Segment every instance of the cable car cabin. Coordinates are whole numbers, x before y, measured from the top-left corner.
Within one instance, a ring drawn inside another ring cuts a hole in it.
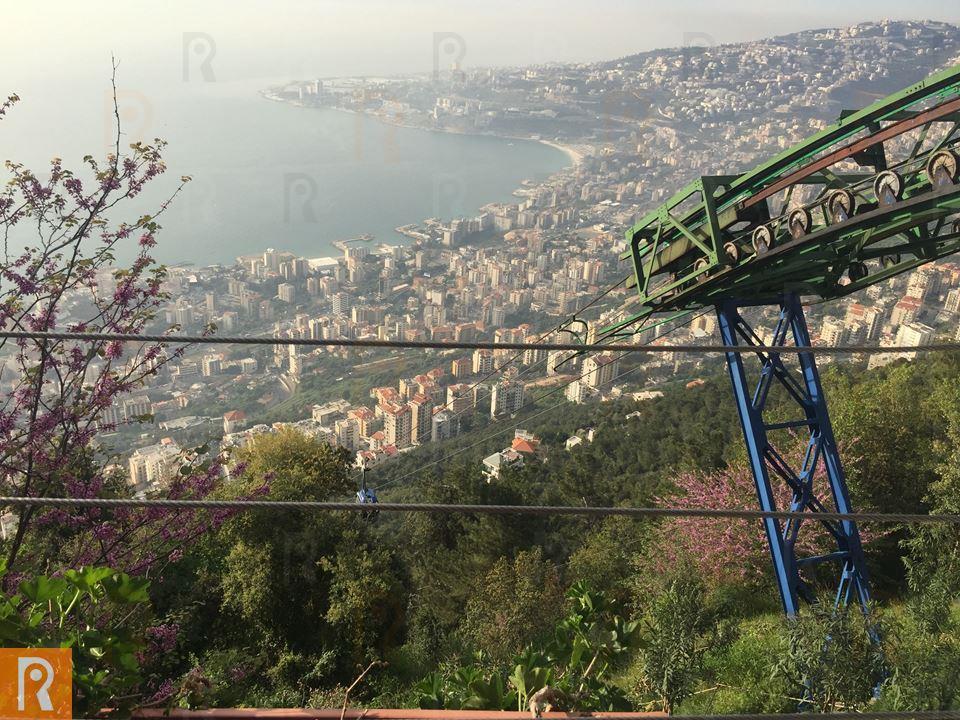
[[[356,494],[356,501],[360,504],[374,504],[378,503],[378,499],[374,491],[371,489],[363,487]]]

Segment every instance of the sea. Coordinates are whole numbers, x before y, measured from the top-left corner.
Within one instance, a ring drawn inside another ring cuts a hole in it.
[[[158,219],[162,227],[154,257],[162,263],[230,264],[240,255],[255,254],[272,247],[310,258],[340,254],[333,242],[372,234],[371,246],[409,242],[394,228],[433,217],[447,219],[474,214],[485,203],[515,199],[512,194],[524,180],[540,181],[571,163],[566,153],[537,142],[397,127],[363,115],[331,109],[307,108],[263,98],[264,79],[232,82],[145,84],[133,87],[117,82],[117,102],[124,147],[138,140],[164,139],[167,172],[134,201],[122,204],[110,216],[117,221],[156,211],[175,190],[182,175],[192,178]],[[113,148],[115,121],[109,76],[92,85],[31,81],[28,88],[0,87],[0,96],[16,91],[22,99],[0,122],[0,159],[23,163],[43,179],[49,159],[56,156],[82,176],[84,154],[101,158]],[[135,250],[132,245],[118,249],[118,262],[129,260]]]

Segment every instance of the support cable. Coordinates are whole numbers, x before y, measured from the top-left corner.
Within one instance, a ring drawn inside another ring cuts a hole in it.
[[[470,504],[418,503],[388,503],[377,503],[377,511],[395,512],[444,513],[492,515],[579,516],[605,517],[618,516],[637,518],[682,517],[726,518],[750,520],[769,518],[788,519],[802,519],[851,520],[859,522],[960,525],[960,514],[883,513],[863,512],[858,513],[774,511],[735,509],[595,506],[484,505]],[[0,507],[125,508],[160,508],[186,510],[234,510],[337,511],[369,512],[370,508],[354,502],[285,500],[259,500],[96,498],[38,497],[0,497]]]
[[[487,341],[467,342],[413,341],[394,341],[374,339],[357,339],[335,338],[326,339],[294,338],[204,336],[109,333],[0,331],[0,339],[69,340],[84,342],[105,342],[181,343],[185,344],[338,347],[363,349],[380,348],[449,350],[454,349],[521,350],[536,349],[552,351],[645,353],[651,354],[675,352],[696,355],[720,354],[732,352],[755,353],[759,349],[754,345],[719,345],[711,344],[645,345],[618,343],[502,343]],[[925,345],[904,345],[886,346],[862,345],[786,346],[762,346],[765,352],[796,355],[807,353],[822,355],[879,354],[960,352],[960,342]]]

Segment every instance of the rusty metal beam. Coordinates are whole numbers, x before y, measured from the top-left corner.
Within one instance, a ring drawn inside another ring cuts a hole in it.
[[[813,173],[823,170],[838,162],[878,144],[947,115],[960,110],[960,97],[954,100],[922,112],[887,127],[869,136],[838,149],[780,179],[737,204],[738,208],[743,209],[757,204],[792,185],[796,184]]]

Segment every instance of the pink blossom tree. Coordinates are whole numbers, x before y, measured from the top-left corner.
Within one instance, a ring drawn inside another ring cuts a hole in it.
[[[688,563],[711,585],[758,586],[770,578],[770,562],[765,531],[761,520],[699,517],[677,517],[666,519],[654,529],[638,560],[642,574],[647,576],[662,575],[682,564]],[[692,508],[757,510],[758,504],[754,480],[748,465],[741,462],[711,473],[683,472],[673,479],[675,490],[657,500],[657,505],[674,508]],[[797,540],[798,555],[817,554],[831,549],[832,539],[823,526],[814,519],[804,521]],[[774,479],[772,483],[778,510],[789,510],[792,496],[789,486]],[[821,497],[828,493],[825,471],[821,461],[813,478],[816,491]],[[861,537],[865,543],[876,537],[876,531],[860,527]]]
[[[151,258],[161,215],[190,178],[183,177],[155,214],[128,216],[130,202],[166,170],[161,154],[165,143],[133,143],[124,151],[115,101],[116,134],[113,149],[102,162],[86,155],[81,171],[69,170],[59,158],[52,159],[43,179],[17,162],[5,162],[9,178],[0,192],[0,229],[4,242],[0,262],[0,328],[7,331],[56,331],[133,334],[144,332],[167,297],[162,287],[166,271]],[[124,483],[106,471],[107,459],[99,455],[93,439],[98,430],[111,429],[104,421],[104,411],[121,396],[138,387],[184,348],[171,349],[164,344],[129,344],[100,340],[79,342],[49,339],[0,338],[0,354],[7,357],[0,379],[0,495],[22,497],[61,496],[87,498],[123,495]],[[179,556],[184,548],[225,518],[225,513],[155,509],[43,509],[32,506],[17,511],[17,530],[3,547],[9,585],[30,573],[90,565],[105,565],[134,574],[147,574]],[[208,496],[220,482],[221,460],[194,455],[184,458],[184,468],[165,491],[165,497],[198,499]],[[0,107],[0,120],[20,98],[13,94]],[[135,256],[129,267],[116,267],[117,253]]]

